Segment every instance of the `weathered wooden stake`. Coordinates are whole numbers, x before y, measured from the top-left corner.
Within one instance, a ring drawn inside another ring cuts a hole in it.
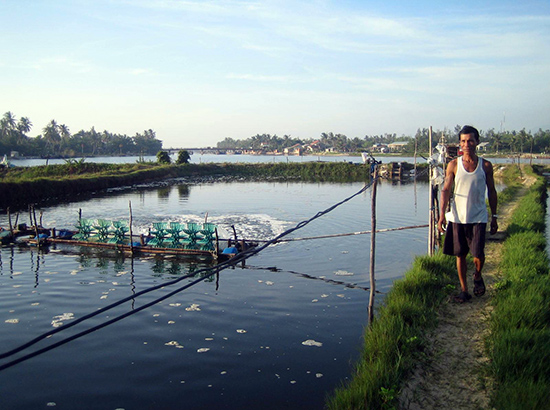
[[[11,220],[10,208],[8,206],[7,210],[7,214],[9,226],[10,233],[12,236],[13,238],[13,226]]]
[[[133,243],[132,234],[133,236],[132,225],[133,220],[132,213],[132,208],[131,201],[129,201],[129,227],[130,245],[130,251],[133,255],[134,252],[133,247]]]
[[[433,254],[434,222],[433,212],[434,200],[433,196],[432,173],[432,167],[430,163],[429,166],[429,216],[429,220],[428,225],[429,223],[428,234],[428,253],[431,257]],[[432,156],[432,126],[429,126],[429,156],[430,160]]]
[[[38,227],[38,223],[36,218],[36,214],[34,205],[32,205],[31,222],[32,225],[33,219],[34,216],[34,223],[36,239],[37,248],[40,248],[40,240]]]
[[[371,239],[370,262],[370,294],[368,310],[369,320],[369,326],[372,325],[374,318],[374,302],[376,289],[375,280],[375,248],[376,226],[376,201],[377,185],[378,169],[377,164],[374,164],[372,177],[373,179],[372,191],[371,206]]]

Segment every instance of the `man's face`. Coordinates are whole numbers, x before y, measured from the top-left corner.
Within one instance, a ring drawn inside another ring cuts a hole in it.
[[[460,145],[460,149],[466,154],[474,154],[478,143],[473,133],[469,134],[461,134],[459,143]]]

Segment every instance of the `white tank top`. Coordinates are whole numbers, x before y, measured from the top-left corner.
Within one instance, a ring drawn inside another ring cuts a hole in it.
[[[455,183],[453,200],[451,203],[451,210],[446,215],[446,219],[451,222],[464,224],[467,223],[487,223],[488,219],[487,209],[485,200],[487,190],[486,177],[482,162],[483,158],[478,158],[478,163],[476,169],[472,172],[468,172],[464,167],[462,157],[457,158],[457,168],[454,183]]]

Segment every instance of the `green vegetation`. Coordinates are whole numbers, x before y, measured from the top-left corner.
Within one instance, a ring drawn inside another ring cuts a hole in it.
[[[88,131],[81,130],[73,135],[65,124],[58,124],[56,120],[51,120],[43,129],[41,134],[33,138],[27,137],[33,125],[29,118],[23,116],[17,120],[15,115],[7,111],[0,120],[0,155],[10,155],[13,150],[22,156],[71,157],[81,156],[114,155],[153,155],[162,148],[162,142],[156,138],[155,132],[150,129],[131,137],[106,131],[98,132],[93,127]]]
[[[159,151],[156,155],[157,161],[158,163],[163,164],[169,164],[171,163],[171,159],[167,151]]]
[[[456,267],[453,259],[440,254],[433,257],[424,256],[416,258],[411,269],[407,272],[404,279],[396,281],[392,289],[388,294],[373,323],[366,331],[362,356],[353,373],[351,381],[338,389],[327,401],[327,407],[334,410],[355,409],[376,409],[393,408],[391,401],[395,398],[395,394],[387,394],[391,391],[397,391],[401,380],[414,366],[416,360],[421,360],[426,330],[436,327],[437,310],[456,280]]]
[[[548,408],[550,401],[550,307],[550,277],[545,235],[546,184],[540,177],[522,200],[514,213],[507,231],[510,235],[505,243],[500,268],[502,272],[502,280],[496,285],[497,291],[493,299],[494,311],[491,317],[491,333],[487,340],[487,346],[491,360],[489,369],[496,381],[495,389],[492,399],[492,406],[499,409],[537,409]]]
[[[429,153],[429,128],[417,129],[416,135],[404,135],[398,136],[394,133],[386,133],[382,135],[366,135],[361,138],[357,137],[349,138],[345,135],[331,132],[321,134],[318,139],[301,139],[286,135],[282,137],[268,134],[258,134],[252,137],[240,140],[227,138],[217,144],[218,149],[247,150],[252,150],[256,152],[276,152],[283,153],[285,149],[298,146],[303,152],[312,154],[329,152],[348,153],[367,151],[379,151],[378,144],[386,145],[397,142],[407,143],[396,151],[410,154],[415,153],[415,142],[418,152]],[[481,142],[489,143],[488,147],[484,148],[486,153],[507,154],[518,154],[526,152],[541,153],[550,153],[550,130],[544,131],[540,129],[534,134],[523,129],[519,131],[508,131],[496,132],[493,128],[486,131],[480,130]],[[454,130],[446,129],[432,131],[432,139],[434,146],[442,135],[450,142],[458,142],[458,133],[463,126],[457,125]]]
[[[368,165],[334,162],[281,163],[273,164],[264,163],[254,164],[178,164],[161,163],[111,164],[87,163],[83,160],[67,160],[65,164],[28,167],[4,168],[0,170],[0,208],[24,208],[28,204],[56,198],[68,199],[81,194],[115,187],[128,186],[175,178],[185,177],[199,179],[205,177],[219,177],[234,178],[292,180],[342,182],[368,181],[370,177],[370,169]]]
[[[550,283],[544,237],[538,229],[544,226],[545,183],[539,180],[524,199],[513,216],[509,230],[512,235],[506,243],[505,255],[502,264],[508,276],[500,283],[493,321],[493,332],[488,342],[492,359],[491,370],[499,384],[493,400],[495,408],[512,409],[520,408],[531,409],[546,408],[550,400],[550,356],[549,352],[550,332],[550,309],[547,302],[550,295]],[[441,302],[456,286],[456,270],[454,258],[438,254],[431,258],[427,256],[417,257],[403,279],[395,282],[373,324],[365,330],[363,353],[353,372],[351,380],[340,387],[327,399],[327,407],[334,410],[353,409],[391,409],[402,381],[413,367],[415,361],[421,360],[426,341],[425,335],[436,326],[436,314]],[[510,200],[518,193],[520,171],[518,167],[513,166],[505,168],[504,179],[508,187],[498,195],[500,204]]]
[[[65,124],[58,124],[56,120],[52,120],[42,129],[42,133],[33,138],[27,137],[33,125],[28,117],[17,117],[8,110],[0,120],[0,155],[8,155],[15,150],[22,156],[76,157],[104,155],[155,155],[162,147],[162,141],[158,140],[154,131],[150,129],[131,137],[106,131],[98,132],[93,127],[88,131],[81,130],[73,135]],[[375,146],[401,142],[406,144],[396,151],[410,154],[414,153],[416,144],[418,152],[429,153],[429,128],[417,129],[415,135],[398,135],[394,133],[348,137],[343,134],[330,132],[321,134],[317,139],[304,139],[287,135],[281,136],[266,134],[258,134],[242,140],[227,138],[217,143],[217,149],[236,150],[249,150],[266,153],[283,153],[287,148],[293,153],[298,152],[316,154],[329,152],[340,153],[354,153],[366,151],[381,151]],[[533,133],[524,129],[497,132],[493,129],[480,130],[481,142],[489,143],[484,152],[497,154],[546,153],[550,152],[550,130],[539,130]],[[454,129],[434,130],[432,134],[434,147],[442,136],[450,142],[456,141],[461,125],[456,125]]]
[[[190,160],[191,159],[190,154],[187,150],[181,150],[178,152],[178,156],[176,160],[176,164],[180,165],[184,164],[188,164]]]

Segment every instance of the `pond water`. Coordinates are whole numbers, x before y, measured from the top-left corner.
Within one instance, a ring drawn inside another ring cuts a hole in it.
[[[313,161],[362,163],[362,156],[330,155],[323,156],[311,155],[299,156],[275,155],[226,155],[204,154],[194,153],[191,157],[190,162],[195,164],[206,163],[260,163],[271,162],[275,163],[284,162],[306,162]],[[10,159],[11,163],[16,166],[34,166],[50,164],[65,164],[65,159],[22,159]],[[85,158],[85,162],[104,163],[135,163],[141,159],[137,156],[127,156],[123,157],[95,157]],[[383,163],[398,162],[403,162],[414,163],[414,158],[410,156],[375,156],[375,158]],[[521,164],[550,164],[550,158],[533,158],[532,160],[528,159],[521,159]],[[513,163],[513,159],[505,157],[500,158],[489,158],[494,163],[508,164]],[[145,156],[142,160],[147,161],[156,162],[156,156]],[[426,161],[421,157],[417,157],[417,163],[425,163]],[[172,154],[171,159],[174,163],[177,158],[177,154]]]
[[[351,374],[352,364],[358,359],[367,318],[370,234],[284,243],[269,247],[246,261],[246,266],[227,269],[129,317],[4,370],[0,372],[0,395],[3,408],[21,409],[53,407],[63,409],[249,409],[320,409],[329,393]],[[0,255],[0,345],[5,352],[59,326],[143,290],[210,266],[175,258],[129,257],[37,249],[2,247]],[[153,221],[202,221],[206,217],[228,233],[234,224],[240,238],[269,239],[362,189],[363,183],[230,182],[220,183],[181,184],[129,191],[113,191],[82,202],[71,202],[41,209],[44,227],[73,228],[80,208],[84,218],[127,219],[131,202],[135,231],[145,231]],[[393,184],[384,180],[378,187],[378,229],[426,224],[428,209],[428,188],[426,184]],[[377,234],[376,289],[387,293],[393,281],[406,271],[415,255],[426,253],[428,229],[414,229]],[[371,190],[367,191],[292,234],[295,238],[370,230]],[[125,313],[130,312],[197,278],[185,278],[181,282],[139,297],[40,342],[21,353],[0,361],[1,365]],[[0,215],[0,226],[6,226],[6,215]]]

